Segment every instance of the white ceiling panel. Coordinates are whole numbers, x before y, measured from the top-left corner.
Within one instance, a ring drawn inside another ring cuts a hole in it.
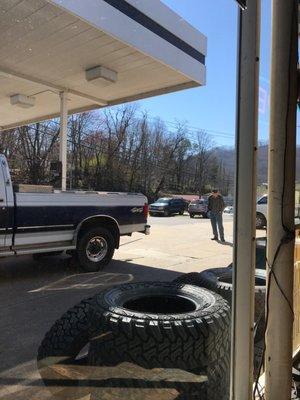
[[[59,92],[68,91],[68,107],[70,113],[91,109],[198,86],[205,84],[205,74],[206,38],[158,0],[150,3],[143,0],[96,0],[87,0],[83,2],[78,0],[0,0],[0,127],[3,129],[59,115],[60,107]],[[113,83],[96,84],[86,81],[85,70],[100,65],[117,72],[117,81]],[[23,109],[10,104],[10,95],[21,94],[35,97],[35,104],[32,108]]]

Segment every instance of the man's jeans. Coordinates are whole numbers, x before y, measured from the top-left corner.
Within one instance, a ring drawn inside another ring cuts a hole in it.
[[[224,232],[222,216],[222,212],[214,212],[210,211],[210,218],[214,237],[216,238],[220,237],[221,240],[224,240]],[[218,233],[219,231],[219,235]]]

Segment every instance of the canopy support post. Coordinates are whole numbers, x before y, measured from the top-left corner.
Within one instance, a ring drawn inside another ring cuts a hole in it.
[[[294,251],[295,186],[296,123],[297,87],[298,8],[298,0],[272,0],[272,37],[270,123],[268,193],[268,229],[267,252],[268,265],[267,306],[267,323],[265,365],[266,370],[265,379],[265,395],[267,400],[276,400],[289,399],[291,395],[293,312],[292,313],[293,301]]]
[[[253,372],[253,341],[254,307],[255,240],[256,194],[256,163],[258,120],[258,92],[259,58],[260,8],[260,0],[250,0],[245,10],[239,9],[239,31],[237,105],[236,140],[235,210],[234,223],[233,288],[232,333],[231,346],[231,373],[230,400],[249,400],[252,396]]]
[[[67,92],[63,91],[65,92],[60,92],[60,140],[59,159],[61,163],[61,190],[64,191],[66,190],[67,172],[67,124],[68,120],[67,97]]]

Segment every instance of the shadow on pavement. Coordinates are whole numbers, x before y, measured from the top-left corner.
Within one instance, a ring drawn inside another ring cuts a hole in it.
[[[164,368],[146,369],[131,363],[122,363],[114,367],[103,366],[99,367],[57,364],[40,370],[41,378],[33,379],[23,379],[19,377],[0,378],[0,384],[12,388],[10,395],[2,397],[3,400],[22,399],[32,400],[36,398],[49,398],[57,400],[81,400],[85,399],[96,400],[120,400],[125,398],[129,400],[157,400],[200,399],[199,394],[205,392],[204,383],[208,381],[205,372],[196,374],[178,369],[168,369]]]
[[[180,273],[166,269],[150,267],[126,261],[113,260],[104,270],[96,273],[82,273],[71,267],[65,268],[65,260],[59,257],[49,257],[38,263],[28,256],[8,259],[1,263],[0,270],[0,296],[1,308],[0,331],[0,378],[1,372],[17,366],[30,360],[35,359],[38,346],[45,334],[55,321],[66,311],[84,298],[90,297],[108,287],[131,281],[173,281]]]

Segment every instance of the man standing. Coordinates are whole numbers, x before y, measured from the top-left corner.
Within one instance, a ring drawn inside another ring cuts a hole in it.
[[[212,240],[218,240],[218,237],[220,237],[221,242],[225,242],[224,236],[224,232],[222,216],[223,211],[225,207],[225,204],[223,198],[217,189],[214,189],[208,199],[208,209],[210,216],[211,223],[214,237],[213,236]]]

